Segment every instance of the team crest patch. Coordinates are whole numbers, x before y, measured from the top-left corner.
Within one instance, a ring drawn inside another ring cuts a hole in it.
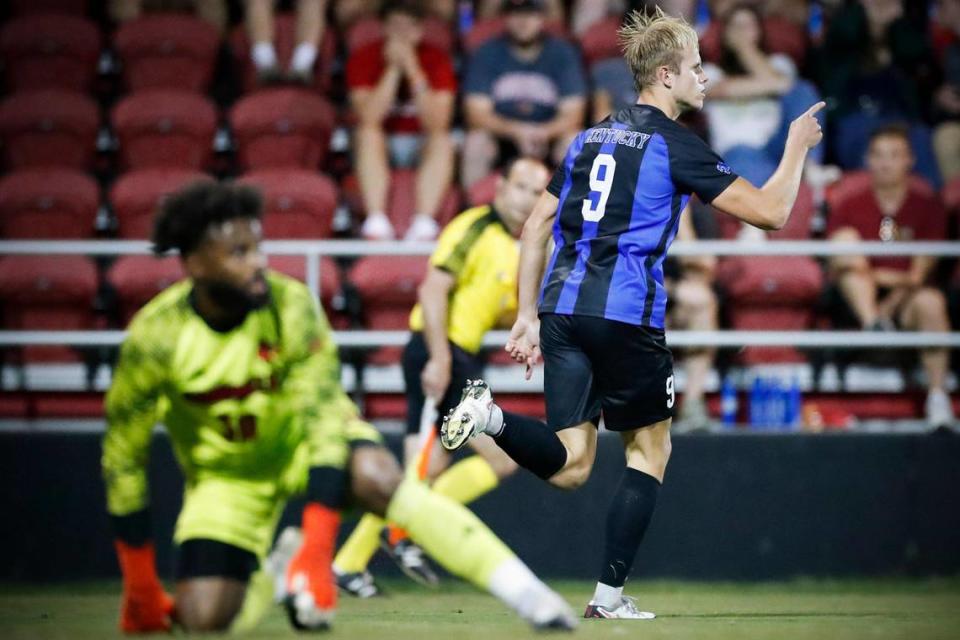
[[[731,168],[726,164],[722,162],[718,162],[716,166],[717,171],[724,174],[730,175],[732,172]]]

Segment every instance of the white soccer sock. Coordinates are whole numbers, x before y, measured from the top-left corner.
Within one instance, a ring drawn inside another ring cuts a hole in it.
[[[591,603],[609,608],[614,608],[619,604],[622,596],[623,587],[614,587],[598,582],[596,586],[594,594]]]
[[[525,618],[529,619],[545,594],[549,593],[549,589],[522,561],[514,557],[501,563],[492,574],[488,588],[491,593]]]
[[[296,46],[293,53],[290,66],[292,71],[300,73],[305,72],[309,72],[312,68],[316,59],[318,51],[317,46],[311,43],[303,42]]]
[[[275,49],[271,42],[257,42],[252,46],[251,53],[251,57],[257,69],[262,70],[272,68],[277,66],[277,57]]]
[[[492,405],[490,417],[483,432],[493,437],[497,437],[502,433],[504,426],[504,419],[502,410],[498,405],[494,404]]]

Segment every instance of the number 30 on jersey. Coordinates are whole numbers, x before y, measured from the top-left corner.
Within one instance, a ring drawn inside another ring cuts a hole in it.
[[[591,191],[582,203],[582,215],[585,221],[598,222],[605,216],[605,210],[610,193],[616,168],[615,158],[610,154],[601,153],[596,156],[590,171],[589,184]]]

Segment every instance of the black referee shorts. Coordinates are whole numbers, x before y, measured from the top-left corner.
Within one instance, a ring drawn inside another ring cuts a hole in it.
[[[181,580],[204,577],[224,577],[246,582],[259,566],[259,562],[255,554],[230,544],[210,539],[186,539],[179,547],[177,556],[176,579]]]
[[[407,434],[415,434],[419,432],[420,420],[425,399],[422,388],[420,376],[429,358],[429,352],[424,338],[421,332],[414,332],[404,350],[402,357],[402,364],[407,404]],[[471,354],[450,342],[451,356],[451,381],[446,393],[438,408],[438,413],[440,418],[459,403],[462,390],[467,380],[481,378],[483,373],[483,361],[479,355]]]
[[[606,428],[613,431],[626,431],[648,426],[672,417],[675,400],[672,356],[662,330],[594,317],[546,313],[541,315],[540,344],[545,366],[545,399],[548,425],[557,431],[589,421],[598,424],[602,412]]]

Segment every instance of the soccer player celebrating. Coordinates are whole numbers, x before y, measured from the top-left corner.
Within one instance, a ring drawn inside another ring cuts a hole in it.
[[[163,631],[174,620],[191,632],[251,627],[272,599],[272,582],[261,567],[287,496],[305,491],[308,502],[303,514],[303,541],[283,575],[286,609],[295,628],[327,628],[334,609],[336,592],[330,567],[340,510],[350,495],[366,508],[403,528],[448,570],[493,593],[535,626],[572,628],[574,621],[565,602],[534,576],[525,565],[468,510],[404,476],[373,428],[361,421],[339,384],[339,366],[330,328],[308,289],[297,281],[265,270],[265,259],[260,250],[261,196],[247,187],[203,181],[168,198],[157,219],[153,236],[156,253],[177,249],[189,278],[160,293],[132,319],[106,403],[107,422],[102,463],[124,585],[120,625],[127,632]],[[179,545],[175,598],[166,595],[156,573],[148,505],[147,466],[151,433],[156,422],[164,422],[185,477],[184,497],[174,536]]]
[[[425,402],[437,403],[434,415],[444,415],[458,403],[463,381],[481,377],[484,363],[479,353],[484,333],[503,322],[512,322],[517,306],[516,290],[519,255],[516,239],[550,178],[549,170],[537,159],[519,159],[510,164],[499,181],[493,203],[468,209],[449,223],[440,236],[425,279],[419,290],[419,302],[409,318],[412,334],[402,357],[407,399],[407,431],[405,455],[408,466],[417,463],[418,455],[428,457],[423,466],[433,483],[433,490],[465,505],[497,487],[500,480],[514,472],[518,466],[486,437],[470,441],[476,453],[447,469],[450,456],[432,452],[432,438],[421,444],[418,433]],[[334,565],[339,586],[347,592],[364,598],[379,592],[366,568],[376,548],[383,522],[374,515],[366,515],[338,553]],[[383,546],[409,576],[424,584],[436,584],[436,578],[418,550],[397,527],[391,527]]]
[[[524,228],[521,253],[518,318],[506,347],[514,358],[530,367],[544,357],[547,424],[503,411],[494,403],[487,384],[479,380],[467,385],[460,403],[441,427],[441,443],[454,450],[479,433],[486,433],[518,463],[557,487],[572,489],[584,484],[594,463],[600,415],[608,429],[619,433],[626,449],[626,468],[619,485],[613,490],[607,521],[600,578],[584,617],[650,619],[655,615],[638,610],[632,599],[621,595],[638,547],[650,521],[671,450],[670,427],[675,400],[671,353],[666,345],[663,328],[666,302],[662,263],[677,230],[678,219],[691,194],[745,222],[763,229],[779,229],[786,223],[796,197],[807,152],[823,137],[815,115],[825,104],[817,103],[791,124],[784,155],[774,175],[759,189],[735,174],[701,139],[674,121],[685,110],[703,108],[706,77],[702,69],[696,32],[687,24],[658,10],[652,15],[634,12],[620,34],[639,95],[637,102],[578,135]],[[551,229],[555,243],[538,296]]]

